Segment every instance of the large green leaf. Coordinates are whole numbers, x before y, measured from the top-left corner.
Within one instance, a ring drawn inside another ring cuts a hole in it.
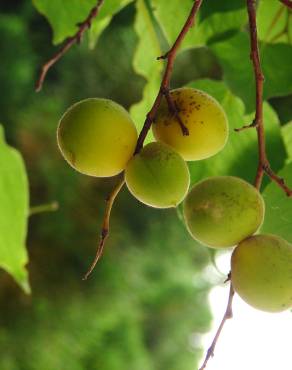
[[[292,19],[291,14],[288,8],[283,5],[280,1],[270,0],[266,0],[264,1],[260,1],[257,13],[258,33],[260,40],[271,43],[278,42],[285,42],[292,43]]]
[[[249,37],[247,33],[242,32],[237,34],[229,39],[211,45],[211,48],[217,57],[223,69],[225,80],[233,92],[240,97],[244,102],[248,111],[254,110],[254,103],[255,89],[254,76],[250,59],[250,52]],[[265,76],[264,97],[266,99],[277,96],[284,96],[292,93],[292,69],[290,65],[287,61],[292,60],[292,46],[285,44],[261,44],[261,54],[263,71]]]
[[[239,98],[234,96],[223,81],[206,80],[198,80],[190,84],[191,87],[200,89],[212,95],[222,106],[227,114],[230,130],[228,142],[223,150],[216,155],[208,159],[201,161],[189,162],[189,166],[191,172],[192,184],[204,177],[218,175],[232,175],[241,177],[252,183],[255,176],[257,165],[257,153],[258,149],[256,131],[253,129],[246,130],[238,133],[233,130],[251,122],[253,117],[244,115],[244,104]],[[280,131],[280,127],[277,116],[269,105],[265,102],[264,109],[264,115],[266,130],[267,151],[273,167],[276,171],[283,166],[286,156],[285,150]],[[273,153],[277,153],[276,157]]]
[[[53,30],[53,43],[57,44],[63,41],[68,37],[73,35],[78,29],[77,24],[85,20],[89,13],[91,8],[95,6],[97,0],[67,0],[63,1],[55,0],[33,0],[33,3],[39,12],[45,16],[48,20]]]
[[[0,126],[0,220],[0,266],[10,273],[25,291],[29,292],[28,274],[25,266],[28,262],[28,258],[25,244],[27,229],[27,221],[29,206],[28,184],[25,167],[21,156],[16,150],[8,146],[4,140],[3,128]]]
[[[228,11],[229,7],[224,7],[225,11],[223,14],[218,12],[218,6],[213,9],[213,5],[206,4],[198,13],[196,23],[189,31],[183,43],[181,50],[206,45],[206,43],[216,37],[217,38],[228,31],[234,30],[238,29],[246,23],[246,14],[245,10],[239,9],[232,11]],[[193,4],[192,0],[183,1],[177,0],[167,1],[169,0],[152,0],[154,13],[160,25],[169,44],[172,44],[178,35],[182,27],[185,22]],[[205,12],[201,16],[200,12],[201,10]]]
[[[133,64],[135,71],[146,79],[146,84],[144,88],[142,100],[131,107],[131,114],[136,125],[139,131],[142,127],[147,113],[151,107],[159,90],[161,77],[162,62],[156,60],[157,56],[161,55],[161,51],[158,39],[156,33],[153,21],[146,3],[144,0],[137,0],[136,5],[137,13],[135,23],[135,29],[139,39],[133,62]],[[153,137],[151,131],[145,142],[149,142]]]
[[[66,38],[75,34],[78,29],[78,23],[83,22],[86,18],[91,10],[96,4],[96,0],[68,0],[60,2],[59,0],[33,0],[33,2],[38,11],[47,18],[53,30],[53,43],[56,44],[60,43],[66,39]],[[89,34],[90,47],[94,46],[99,36],[109,23],[113,15],[119,11],[122,8],[133,0],[105,0],[104,3],[100,9],[98,16],[93,20]]]
[[[264,224],[261,231],[265,233],[270,233],[282,236],[284,238],[288,241],[292,243],[292,198],[287,198],[287,197],[283,190],[278,187],[274,182],[271,182],[266,188],[263,193],[266,205],[266,212]],[[288,163],[279,173],[279,176],[283,177],[288,185],[292,188],[292,163]]]

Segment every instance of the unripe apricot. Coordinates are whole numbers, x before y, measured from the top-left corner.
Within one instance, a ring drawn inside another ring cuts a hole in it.
[[[113,176],[123,171],[134,152],[137,139],[137,132],[135,126],[128,113],[122,106],[108,99],[94,98],[90,98],[82,101],[75,104],[68,109],[60,120],[57,132],[57,138],[59,147],[64,157],[73,168],[80,172],[91,176],[102,177],[106,177]]]
[[[223,176],[221,177],[211,177],[196,184],[189,193],[186,198],[184,205],[184,216],[189,231],[194,238],[203,244],[208,246],[217,248],[224,247],[230,247],[236,245],[242,240],[256,232],[263,222],[265,208],[263,198],[256,188],[240,178],[229,176]]]
[[[176,207],[184,198],[188,191],[190,180],[189,170],[185,162],[179,154],[169,147],[161,143],[153,142],[146,145],[139,154],[135,155],[129,162],[125,171],[125,178],[128,189],[136,198],[147,205],[158,208],[163,208]]]
[[[179,153],[186,161],[204,159],[212,156],[219,152],[225,146],[228,136],[228,122],[224,110],[214,98],[204,92],[191,88],[186,87],[173,90],[170,92],[170,96],[184,125],[189,130],[189,135],[184,135],[175,115],[169,109],[165,98],[160,106],[152,128],[156,140],[160,141],[169,145]]]
[[[278,312],[283,311],[292,307],[292,245],[280,237],[273,235],[255,235],[244,240],[237,246],[233,252],[231,262],[231,277],[233,286],[235,290],[241,297],[245,301],[252,306],[263,311],[274,312]]]

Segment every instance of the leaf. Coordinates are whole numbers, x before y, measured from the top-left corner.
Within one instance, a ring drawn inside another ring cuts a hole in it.
[[[146,4],[144,0],[137,0],[136,5],[136,10],[137,12],[135,22],[135,30],[139,39],[136,51],[134,57],[133,64],[135,71],[146,79],[146,84],[144,88],[142,100],[132,106],[130,111],[133,119],[139,131],[142,127],[147,113],[150,109],[160,88],[160,83],[162,67],[163,66],[162,62],[155,59],[162,54],[152,19]],[[146,143],[154,139],[151,130],[145,142]]]
[[[254,102],[255,90],[254,75],[251,62],[249,57],[250,53],[249,37],[247,33],[240,32],[227,40],[213,44],[210,47],[217,57],[223,69],[224,75],[224,79],[234,94],[238,95],[244,101],[248,113],[254,109]],[[292,79],[292,67],[284,61],[292,60],[292,46],[285,44],[262,44],[260,49],[262,62],[263,72],[265,76],[264,97],[266,99],[277,96],[284,96],[292,93],[292,86],[290,82]]]
[[[264,1],[260,1],[257,13],[258,35],[260,40],[271,43],[280,42],[292,43],[292,18],[291,13],[287,7],[283,6],[280,1],[270,0],[266,0]]]
[[[107,27],[111,20],[114,15],[131,2],[134,0],[106,0],[103,5],[99,14],[97,18],[94,19],[90,28],[89,33],[89,44],[90,48],[94,48],[97,42],[99,37],[104,29]]]
[[[246,13],[244,10],[228,11],[229,7],[224,7],[226,11],[224,14],[218,13],[218,7],[213,8],[215,4],[209,5],[207,4],[197,12],[195,25],[188,32],[182,46],[181,51],[187,49],[206,45],[209,40],[231,30],[239,29],[246,21]],[[193,4],[192,0],[185,1],[175,0],[170,1],[166,0],[152,0],[153,10],[158,21],[169,44],[172,45],[182,28],[189,14],[191,8]],[[202,19],[201,11],[205,8],[203,15]]]
[[[291,122],[287,124],[283,126],[282,126],[281,130],[283,139],[284,141],[286,150],[288,154],[288,157],[291,161],[292,159],[292,122]]]
[[[212,3],[207,1],[202,3],[201,10],[200,8],[201,19],[205,19],[215,13],[224,13],[232,11],[242,9],[240,8],[245,8],[246,4],[246,0],[233,0],[232,2],[228,1],[224,2],[218,2],[220,1],[212,2]],[[224,14],[222,14],[222,17],[224,17]]]
[[[232,175],[241,177],[252,183],[256,173],[258,149],[256,131],[252,128],[239,133],[234,131],[234,128],[238,128],[252,121],[253,116],[248,117],[244,115],[244,104],[239,98],[233,95],[224,82],[205,79],[203,80],[198,80],[189,84],[189,86],[200,89],[210,94],[221,104],[227,115],[229,123],[229,139],[224,149],[216,155],[208,159],[202,161],[188,162],[191,174],[192,184],[205,177],[219,175]],[[264,105],[264,115],[266,130],[266,134],[267,150],[272,166],[276,171],[283,166],[286,156],[286,154],[281,136],[278,118],[272,108],[266,102]],[[277,155],[272,155],[277,152]]]
[[[56,44],[60,43],[77,32],[78,28],[77,24],[85,20],[88,15],[90,11],[96,4],[96,0],[72,0],[68,1],[50,0],[33,0],[33,3],[37,10],[47,18],[53,30],[53,43]]]
[[[0,202],[1,206],[0,211],[0,266],[12,275],[25,292],[29,293],[30,289],[28,279],[28,274],[25,266],[29,260],[25,246],[27,227],[27,220],[29,209],[29,205],[28,182],[25,167],[21,155],[14,149],[10,147],[5,143],[3,129],[0,125]]]
[[[282,237],[291,243],[292,243],[292,198],[288,198],[282,189],[273,182],[271,182],[266,188],[263,193],[263,196],[265,200],[266,207],[266,211],[264,223],[261,232],[266,233],[270,233],[278,235]],[[292,187],[292,161],[279,172],[279,176],[283,177],[288,185],[288,186]]]

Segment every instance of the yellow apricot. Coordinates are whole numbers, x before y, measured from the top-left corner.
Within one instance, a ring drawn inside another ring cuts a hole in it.
[[[188,167],[182,157],[172,149],[164,144],[156,142],[153,142],[148,144],[136,155],[128,162],[125,172],[125,178],[128,189],[138,200],[147,205],[158,208],[163,208],[176,207],[184,198],[189,188],[190,178]]]
[[[137,139],[137,132],[135,126],[128,113],[122,106],[108,99],[94,98],[89,98],[76,103],[67,110],[60,120],[57,132],[57,139],[60,150],[63,156],[72,167],[83,174],[99,177],[106,177],[113,176],[123,171],[134,152]]]
[[[171,99],[177,108],[179,116],[185,127],[189,130],[189,135],[184,135],[175,115],[169,111],[169,109],[165,98],[160,106],[154,123],[152,127],[154,135],[157,140],[169,145],[181,155],[184,159],[188,161],[205,159],[214,155],[224,148],[228,137],[228,122],[224,111],[220,104],[212,97],[205,92],[191,88],[186,87],[175,89],[170,92]]]
[[[261,195],[255,187],[243,180],[237,177],[227,176],[221,176],[217,177],[211,177],[200,182],[195,185],[188,194],[184,203],[184,215],[187,227],[192,236],[201,243],[211,247],[219,248],[222,247],[230,247],[236,245],[245,238],[255,233],[261,225],[263,221],[265,208],[263,199]]]
[[[263,311],[274,312],[278,312],[286,310],[292,307],[292,245],[285,240],[278,236],[272,235],[255,235],[244,240],[237,246],[233,252],[231,262],[231,277],[233,286],[235,290],[241,297],[245,301],[252,306]]]

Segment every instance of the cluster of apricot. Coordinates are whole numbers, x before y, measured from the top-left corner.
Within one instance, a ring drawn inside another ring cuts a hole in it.
[[[114,176],[124,171],[125,181],[130,192],[140,201],[147,205],[158,208],[177,207],[184,199],[184,216],[187,227],[194,239],[207,246],[215,248],[234,247],[231,262],[231,278],[235,291],[249,304],[259,309],[272,312],[281,311],[292,307],[292,245],[275,235],[255,235],[263,222],[265,210],[263,198],[256,188],[240,178],[230,176],[212,177],[197,183],[189,192],[190,176],[186,161],[197,161],[213,156],[223,149],[228,137],[228,122],[223,109],[216,100],[204,92],[190,88],[181,88],[170,91],[170,98],[177,111],[176,114],[170,110],[166,99],[162,101],[152,126],[154,136],[157,141],[148,144],[138,153],[134,155],[137,139],[137,130],[126,109],[111,100],[97,98],[80,101],[67,110],[61,119],[58,127],[57,136],[59,147],[64,157],[73,168],[80,172],[91,176],[102,177]],[[181,124],[188,131],[188,135],[184,135]]]

